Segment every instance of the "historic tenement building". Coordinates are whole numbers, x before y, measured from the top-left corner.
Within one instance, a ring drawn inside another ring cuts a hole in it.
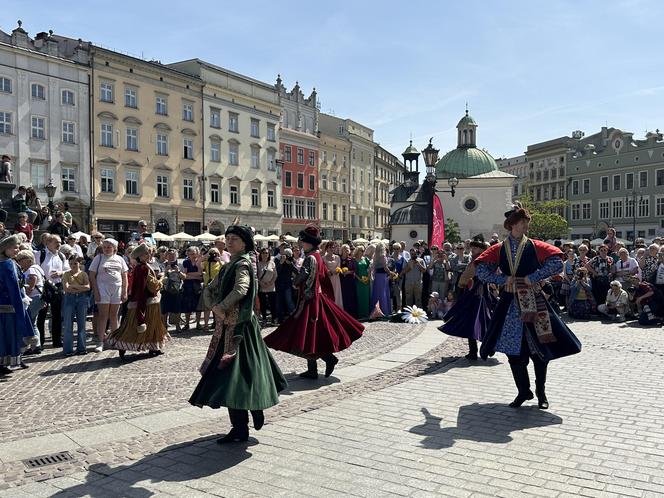
[[[374,216],[375,237],[382,239],[391,239],[390,220],[390,192],[404,182],[404,173],[405,169],[403,163],[395,156],[379,145],[375,146],[374,169],[374,197],[375,201]]]
[[[566,171],[568,187],[569,217],[572,238],[587,238],[604,237],[607,228],[612,226],[616,228],[618,236],[632,241],[635,237],[651,238],[658,235],[664,235],[664,139],[659,130],[647,133],[644,139],[634,138],[633,133],[614,128],[603,127],[599,132],[582,138],[580,133],[570,143],[571,150],[568,154]]]
[[[233,72],[202,60],[194,59],[171,64],[167,66],[201,79],[204,85],[202,103],[198,111],[202,122],[201,152],[204,174],[205,222],[211,233],[220,234],[238,216],[240,222],[254,227],[256,232],[264,235],[275,234],[281,231],[281,197],[277,159],[279,143],[279,127],[280,109],[277,92],[273,86]]]
[[[349,140],[341,137],[331,136],[321,132],[319,136],[320,141],[319,164],[319,208],[320,223],[324,238],[345,241],[350,237],[349,220],[350,192],[349,187],[350,157],[351,144]]]
[[[496,159],[496,163],[499,169],[504,172],[515,176],[512,193],[512,197],[516,199],[527,194],[527,190],[529,174],[529,168],[527,156],[525,154],[513,157]]]
[[[13,165],[13,181],[18,185],[33,186],[44,206],[48,201],[44,187],[51,181],[56,187],[55,202],[67,201],[78,229],[86,230],[89,224],[90,190],[90,164],[88,94],[88,46],[82,42],[43,32],[31,38],[20,24],[9,34],[0,31],[0,153],[10,155]]]
[[[280,160],[282,167],[281,178],[283,201],[283,209],[282,232],[295,235],[309,223],[319,224],[319,198],[318,164],[319,150],[318,125],[319,113],[315,88],[306,99],[297,81],[290,92],[284,85],[279,75],[275,86],[281,111]]]
[[[350,178],[349,182],[350,194],[350,239],[363,238],[372,239],[374,235],[374,198],[373,193],[374,189],[373,168],[375,149],[375,144],[373,140],[373,130],[350,119],[344,119],[325,114],[320,114],[320,130],[328,135],[340,137],[349,141],[350,147]]]

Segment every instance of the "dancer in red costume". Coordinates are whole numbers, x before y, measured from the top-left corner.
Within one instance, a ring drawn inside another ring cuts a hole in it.
[[[307,358],[308,369],[299,376],[314,379],[318,378],[317,359],[321,358],[326,364],[325,377],[329,377],[338,361],[334,354],[347,348],[363,334],[364,326],[335,304],[332,286],[327,273],[327,269],[318,249],[321,242],[318,227],[308,226],[298,235],[305,253],[305,259],[300,272],[294,283],[299,287],[299,297],[295,311],[273,332],[265,338],[265,343],[271,348]]]

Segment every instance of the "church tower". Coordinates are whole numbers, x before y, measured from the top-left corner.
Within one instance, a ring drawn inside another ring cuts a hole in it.
[[[476,148],[476,134],[477,124],[469,114],[468,109],[466,109],[465,116],[461,119],[457,125],[458,135],[458,148]]]

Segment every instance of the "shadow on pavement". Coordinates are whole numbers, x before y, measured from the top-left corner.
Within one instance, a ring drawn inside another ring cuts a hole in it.
[[[507,443],[512,441],[511,432],[538,427],[561,424],[563,419],[544,410],[540,410],[535,406],[525,406],[518,409],[511,408],[506,404],[493,403],[481,404],[476,403],[460,407],[457,418],[457,425],[453,427],[441,427],[442,418],[432,415],[427,408],[420,409],[425,418],[425,422],[410,429],[409,432],[424,436],[420,446],[431,449],[438,449],[449,448],[458,440],[465,440],[489,443]]]
[[[38,375],[46,377],[62,374],[67,374],[88,372],[111,368],[118,368],[132,363],[136,361],[146,360],[151,358],[147,352],[135,353],[128,351],[123,362],[118,356],[100,358],[89,361],[85,361],[63,365],[58,368],[45,371]]]
[[[143,487],[138,482],[147,481],[151,483],[170,482],[179,483],[185,481],[207,477],[232,468],[253,455],[247,450],[258,442],[251,437],[247,442],[221,446],[217,444],[214,438],[205,437],[192,441],[169,446],[154,454],[145,457],[128,465],[122,465],[112,468],[103,463],[91,465],[85,483],[65,489],[52,496],[89,496],[95,498],[121,497],[128,496],[142,498],[161,494]],[[111,475],[111,480],[105,477]]]
[[[320,388],[326,386],[341,382],[339,378],[332,376],[326,378],[321,374],[317,380],[300,378],[298,374],[293,373],[285,375],[289,386],[283,391],[278,394],[283,395],[291,395],[296,392],[308,391],[312,391]]]
[[[500,361],[494,357],[483,360],[480,359],[471,361],[463,357],[454,356],[452,357],[443,357],[438,361],[430,362],[424,370],[424,375],[433,374],[439,374],[444,373],[454,368],[485,367],[492,367],[500,364]]]

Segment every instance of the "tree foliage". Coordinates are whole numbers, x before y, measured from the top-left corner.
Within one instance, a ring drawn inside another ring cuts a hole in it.
[[[530,237],[542,240],[565,238],[569,236],[569,226],[567,220],[558,213],[564,213],[568,203],[564,200],[557,200],[538,202],[533,201],[529,196],[520,199],[522,206],[529,211],[532,217],[528,233]]]
[[[445,241],[453,244],[461,242],[461,240],[459,224],[451,218],[447,218],[445,222],[444,229]]]

